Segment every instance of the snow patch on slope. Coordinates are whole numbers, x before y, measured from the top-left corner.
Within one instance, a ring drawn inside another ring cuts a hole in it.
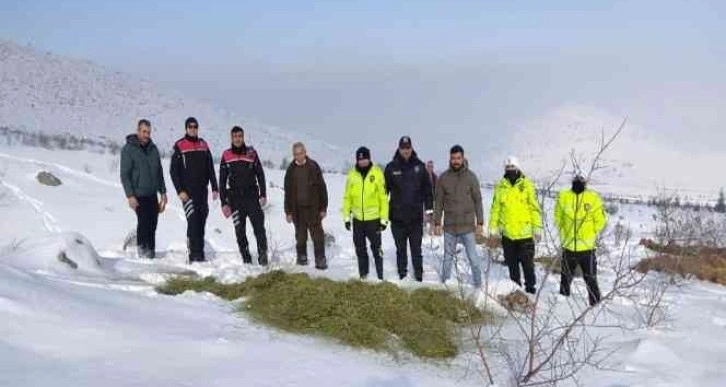
[[[682,152],[675,147],[662,144],[651,134],[635,122],[629,121],[616,141],[602,158],[605,168],[598,171],[592,178],[592,185],[607,193],[647,197],[665,189],[694,197],[705,197],[713,200],[718,190],[726,181],[714,176],[712,166],[726,164],[726,154],[705,152],[694,154]],[[565,165],[565,177],[562,181],[565,185],[573,171],[570,154],[573,149],[582,166],[589,167],[604,133],[606,138],[614,134],[624,118],[595,107],[583,105],[564,105],[549,112],[542,117],[526,120],[513,125],[518,128],[515,136],[516,152],[520,157],[525,172],[539,180],[545,180]]]
[[[184,135],[183,122],[189,115],[199,118],[201,128],[200,135],[211,143],[214,155],[219,155],[229,144],[229,129],[235,125],[243,125],[246,129],[246,140],[260,151],[261,157],[278,165],[284,156],[289,158],[291,142],[304,140],[310,152],[324,166],[339,168],[345,158],[336,146],[298,132],[290,133],[275,127],[259,124],[238,114],[172,91],[163,90],[150,81],[108,69],[90,62],[39,52],[32,48],[0,40],[0,126],[4,126],[49,134],[66,133],[93,138],[108,139],[122,144],[127,134],[135,131],[136,122],[141,118],[148,118],[154,127],[153,137],[160,149],[170,151],[174,141]]]

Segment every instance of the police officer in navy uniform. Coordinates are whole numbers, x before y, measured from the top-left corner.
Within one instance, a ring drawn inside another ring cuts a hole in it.
[[[410,137],[404,135],[399,141],[399,145],[392,161],[386,166],[385,171],[386,190],[390,195],[389,212],[391,224],[391,230],[396,244],[398,272],[400,280],[406,278],[408,273],[408,258],[407,247],[410,246],[412,263],[415,280],[421,282],[423,278],[423,270],[422,245],[424,212],[429,218],[433,211],[433,192],[430,178],[424,163],[420,160],[413,149]]]
[[[251,221],[257,243],[258,263],[264,266],[268,264],[268,249],[266,233],[264,224],[265,218],[262,208],[266,203],[266,183],[264,171],[257,151],[251,146],[245,145],[243,128],[236,126],[231,129],[231,147],[223,152],[220,167],[220,194],[223,214],[226,218],[232,216],[238,245],[244,263],[252,263],[252,258],[249,251],[246,230],[247,217]]]
[[[213,201],[218,199],[218,188],[212,155],[208,143],[198,136],[199,128],[198,121],[193,117],[188,117],[185,122],[186,135],[175,143],[171,160],[170,173],[175,189],[183,205],[187,221],[187,242],[190,262],[205,262],[204,243],[206,222],[209,211],[208,200],[208,188],[210,184],[213,192]]]

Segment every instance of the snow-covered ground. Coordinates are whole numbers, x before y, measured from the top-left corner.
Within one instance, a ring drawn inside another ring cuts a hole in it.
[[[135,227],[135,216],[127,207],[118,179],[117,157],[84,152],[50,151],[36,148],[0,147],[0,372],[0,386],[133,386],[408,386],[484,385],[466,354],[445,365],[351,349],[326,340],[302,337],[269,329],[235,313],[233,305],[210,295],[188,293],[175,297],[158,295],[152,288],[170,274],[191,270],[227,281],[241,280],[266,269],[243,265],[236,249],[232,221],[223,218],[215,202],[206,227],[210,262],[186,265],[184,217],[176,197],[160,219],[157,239],[158,261],[138,260],[122,249],[125,236]],[[726,288],[701,282],[690,282],[667,293],[672,319],[665,328],[628,330],[597,328],[609,348],[618,350],[608,363],[608,371],[588,370],[581,376],[585,386],[723,386],[726,375]],[[307,272],[340,280],[358,277],[350,234],[344,230],[339,210],[344,180],[343,175],[326,175],[332,204],[324,227],[337,239],[328,253],[330,269],[324,273],[294,265],[294,236],[282,213],[282,171],[268,171],[270,201],[266,221],[273,257],[272,268]],[[619,220],[633,231],[635,240],[650,231],[651,212],[638,206],[623,206],[611,225]],[[437,272],[440,240],[425,239],[425,284],[402,282],[401,287],[439,286]],[[491,278],[493,291],[502,294],[513,289],[503,266],[492,265]],[[388,279],[396,278],[395,253],[389,232],[384,233],[385,274]],[[34,178],[40,170],[48,170],[64,181],[60,187],[41,186]],[[557,301],[558,278],[551,277],[543,286],[543,296]],[[606,292],[613,278],[605,261],[600,267],[601,285]],[[622,317],[631,314],[632,305],[615,302],[609,309]],[[583,283],[576,279],[577,298],[584,299]],[[565,304],[557,310],[567,319],[568,310]],[[491,193],[484,192],[485,208],[490,204]],[[505,365],[496,364],[499,372]]]

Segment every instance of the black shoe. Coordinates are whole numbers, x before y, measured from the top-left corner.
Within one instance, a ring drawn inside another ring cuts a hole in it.
[[[526,291],[526,293],[532,294],[536,294],[536,288],[528,288],[524,291]]]
[[[203,257],[190,257],[189,260],[190,263],[199,262],[205,262],[205,258]]]
[[[252,258],[250,253],[248,252],[250,251],[242,251],[241,254],[243,262],[243,263],[247,264],[251,264],[252,262]]]
[[[268,264],[268,256],[266,251],[259,253],[258,261],[259,265],[263,266],[267,266]]]
[[[155,257],[155,253],[153,250],[145,249],[141,249],[141,248],[137,251],[137,255],[139,258],[148,259],[154,259]]]
[[[323,264],[321,265],[316,265],[315,268],[319,270],[327,270],[328,267],[327,264]]]
[[[296,264],[301,266],[305,266],[308,264],[308,260],[307,257],[298,257]]]
[[[399,274],[399,280],[404,280],[407,276],[407,274]]]

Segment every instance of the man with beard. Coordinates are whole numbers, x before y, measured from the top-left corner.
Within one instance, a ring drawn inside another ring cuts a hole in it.
[[[230,133],[232,146],[224,151],[220,164],[220,193],[223,215],[228,218],[232,215],[239,250],[244,263],[248,264],[252,263],[246,231],[247,218],[250,218],[257,244],[258,263],[263,266],[268,265],[268,250],[266,232],[264,225],[265,218],[262,208],[266,203],[266,183],[264,171],[258,154],[254,148],[245,144],[243,127],[234,126]]]
[[[597,193],[587,188],[587,179],[581,174],[577,173],[573,179],[571,188],[560,192],[555,208],[555,222],[558,229],[562,248],[560,295],[570,296],[574,272],[577,266],[581,267],[588,292],[589,305],[593,306],[600,301],[601,296],[597,280],[597,267],[595,251],[598,236],[606,226],[607,218],[601,198]]]
[[[185,136],[175,143],[171,160],[170,174],[179,198],[183,205],[187,221],[187,240],[190,262],[205,262],[205,255],[204,250],[206,221],[209,213],[208,198],[208,188],[210,184],[213,192],[213,201],[218,199],[218,186],[214,169],[213,158],[207,142],[198,136],[199,128],[198,121],[193,117],[189,117],[185,122]]]
[[[139,258],[155,258],[155,236],[159,213],[163,212],[167,203],[166,190],[159,152],[156,146],[151,139],[151,125],[148,120],[143,119],[138,122],[136,134],[131,134],[126,137],[127,142],[121,151],[120,177],[130,208],[135,211],[137,218],[137,233],[136,231],[138,254]]]
[[[431,183],[424,164],[413,149],[410,137],[404,135],[399,141],[398,149],[393,159],[385,168],[386,191],[390,194],[389,208],[392,234],[396,243],[397,263],[398,273],[401,280],[407,277],[408,267],[407,245],[410,246],[412,263],[415,281],[422,282],[423,278],[422,240],[423,234],[424,209],[427,213],[427,218],[432,214],[433,200]]]
[[[509,270],[510,279],[521,287],[520,264],[524,275],[526,292],[532,294],[536,292],[536,280],[534,263],[535,245],[535,240],[541,240],[542,232],[542,221],[540,208],[537,200],[535,187],[532,181],[522,173],[517,157],[510,156],[504,162],[504,176],[495,187],[491,206],[489,227],[492,238],[501,237],[501,243],[504,253],[504,258]]]
[[[446,282],[450,277],[453,259],[456,252],[456,245],[460,242],[464,244],[471,268],[472,282],[475,287],[481,287],[481,260],[477,252],[475,233],[482,236],[484,221],[481,191],[478,179],[474,173],[469,170],[465,161],[463,148],[459,145],[454,145],[450,151],[449,169],[440,176],[435,190],[434,211],[435,235],[440,236],[443,232],[445,247],[443,265],[441,275],[442,282]]]

